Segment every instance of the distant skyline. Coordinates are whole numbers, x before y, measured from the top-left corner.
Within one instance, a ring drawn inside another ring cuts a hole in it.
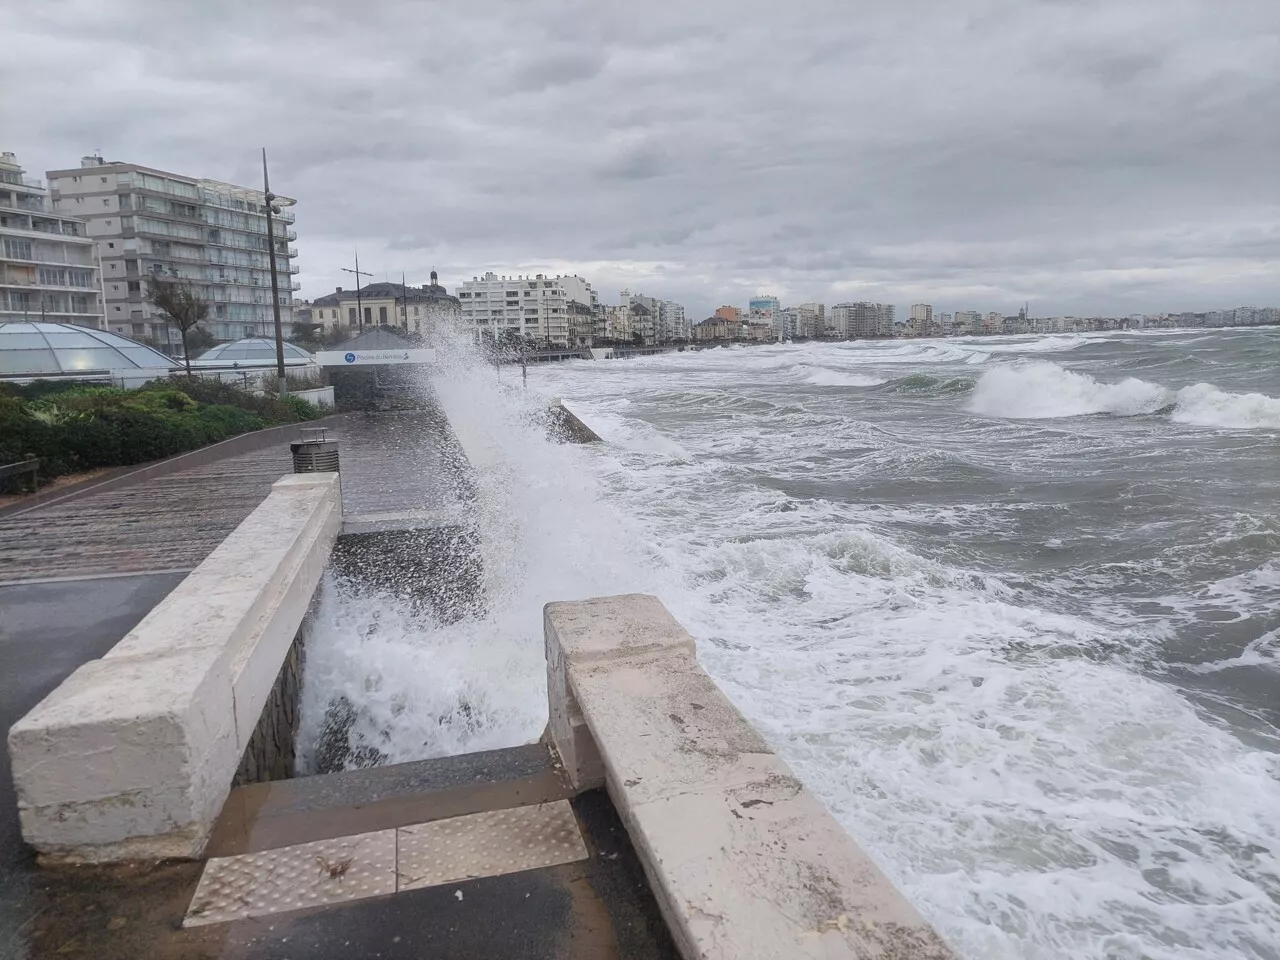
[[[0,73],[0,149],[14,150],[33,177],[91,154],[249,185],[259,184],[258,148],[268,147],[276,190],[297,198],[302,296],[319,296],[346,282],[354,246],[374,279],[424,278],[433,266],[449,287],[482,271],[583,274],[611,302],[623,287],[682,302],[695,318],[763,292],[793,302],[862,300],[1011,313],[1029,299],[1033,315],[1116,315],[1280,304],[1280,5],[1271,0],[925,0],[849,5],[841,0],[619,4],[491,0],[426,4],[388,0],[353,10],[337,0],[301,4],[68,1],[27,5],[11,25]]]

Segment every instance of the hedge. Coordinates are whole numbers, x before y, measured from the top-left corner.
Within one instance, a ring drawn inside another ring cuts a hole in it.
[[[316,407],[298,398],[255,397],[235,387],[215,381],[176,379],[150,382],[137,391],[87,384],[43,383],[39,381],[20,387],[0,386],[0,464],[40,457],[40,480],[45,483],[57,476],[96,468],[133,465],[161,459],[267,426],[314,419],[321,414]]]

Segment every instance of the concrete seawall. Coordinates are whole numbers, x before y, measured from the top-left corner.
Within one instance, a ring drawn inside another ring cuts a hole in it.
[[[8,740],[23,837],[47,861],[87,862],[164,857],[198,857],[254,736],[325,565],[341,522],[337,474],[306,474],[279,479],[265,501],[171,593],[101,659],[84,664],[10,729]]]
[[[551,434],[555,439],[571,443],[586,443],[601,442],[599,435],[565,405],[562,400],[557,399],[553,401],[550,407],[551,423]]]
[[[685,958],[848,958],[852,960],[949,960],[953,954],[881,871],[773,752],[696,662],[694,640],[653,596],[629,595],[546,605],[545,617],[551,740],[577,790],[605,785],[635,846],[672,935]]]

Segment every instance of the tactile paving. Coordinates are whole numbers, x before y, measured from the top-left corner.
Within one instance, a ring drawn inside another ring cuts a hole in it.
[[[499,875],[586,859],[588,854],[569,801],[561,800],[543,804],[472,814],[398,829],[397,881],[399,890],[410,890],[473,878]]]
[[[396,888],[396,838],[394,829],[307,843],[240,856],[212,859],[207,863],[184,922],[185,927],[246,918],[394,893]]]

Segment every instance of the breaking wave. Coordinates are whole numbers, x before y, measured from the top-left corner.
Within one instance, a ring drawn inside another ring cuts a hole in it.
[[[1021,419],[1061,418],[1101,414],[1137,416],[1165,413],[1177,423],[1239,429],[1280,428],[1280,400],[1258,393],[1240,394],[1226,392],[1209,383],[1198,383],[1178,390],[1132,377],[1113,383],[1104,383],[1086,374],[1072,371],[1045,360],[1001,364],[983,374],[975,388],[968,407],[974,413]]]

